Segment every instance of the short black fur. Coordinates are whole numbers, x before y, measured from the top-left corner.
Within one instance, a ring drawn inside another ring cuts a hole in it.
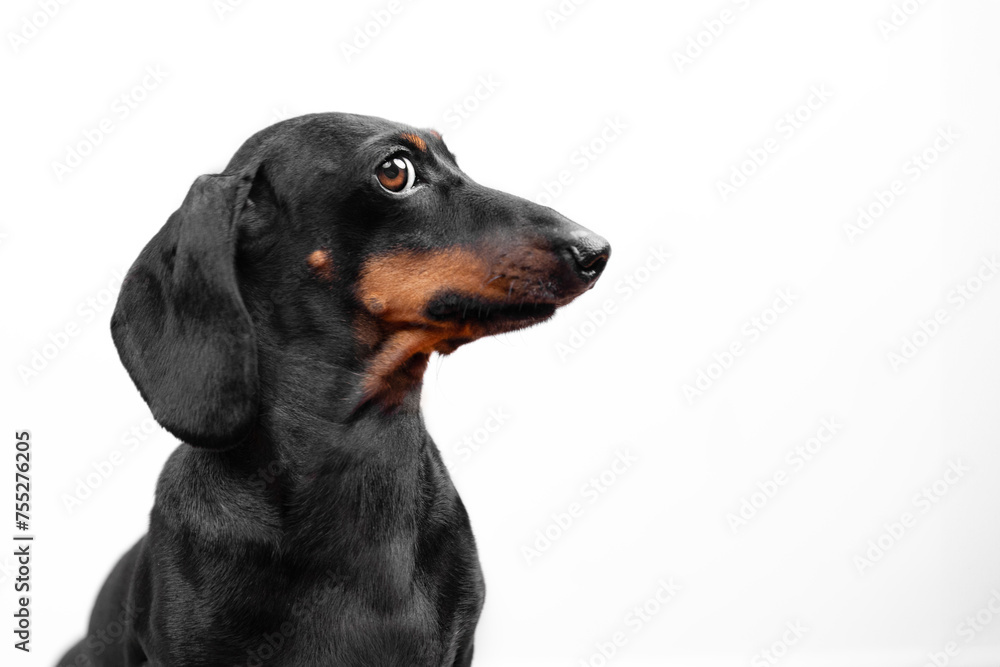
[[[147,533],[109,575],[92,613],[87,636],[61,659],[59,666],[207,666],[233,665],[454,666],[471,664],[475,631],[485,591],[470,522],[419,410],[419,379],[429,350],[447,352],[478,337],[542,321],[597,280],[581,268],[578,247],[596,248],[607,260],[608,243],[547,208],[477,185],[461,172],[437,134],[378,119],[340,114],[317,114],[279,123],[247,140],[222,174],[198,178],[182,205],[144,249],[127,275],[112,322],[112,334],[126,369],[159,422],[182,440],[161,473]],[[465,293],[446,283],[421,300],[418,310],[428,321],[389,321],[384,305],[359,287],[379,258],[409,257],[490,256],[482,289],[502,278],[507,298]],[[384,191],[373,177],[375,166],[394,153],[407,156],[421,178],[415,190],[403,198]],[[394,351],[415,340],[414,348],[393,365]],[[116,623],[126,628],[122,636],[105,641]]]

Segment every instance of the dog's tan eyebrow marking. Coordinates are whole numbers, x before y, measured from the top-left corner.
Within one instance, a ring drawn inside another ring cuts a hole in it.
[[[432,129],[430,132],[431,135],[440,140],[444,139],[443,138],[440,132],[437,131]]]
[[[320,248],[314,251],[308,256],[306,261],[311,270],[320,278],[328,282],[332,281],[334,277],[334,267],[331,256],[328,250]]]
[[[427,152],[427,145],[424,139],[413,133],[404,133],[400,135],[400,139],[401,139],[412,146],[416,149],[422,152]]]

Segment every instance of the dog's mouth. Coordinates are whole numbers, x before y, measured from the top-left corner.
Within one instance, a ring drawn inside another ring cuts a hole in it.
[[[552,253],[531,248],[518,255],[508,253],[502,263],[485,261],[475,253],[461,248],[449,248],[435,253],[404,251],[376,257],[367,261],[361,273],[358,292],[365,314],[374,324],[376,335],[369,345],[373,356],[367,363],[361,388],[360,401],[373,401],[393,410],[420,382],[431,353],[449,354],[464,345],[485,337],[517,331],[550,319],[558,308],[567,304],[591,287],[601,266],[586,267],[596,273],[592,276],[573,273]]]
[[[482,329],[482,335],[488,335],[515,330],[542,322],[552,317],[558,305],[555,301],[500,301],[452,292],[447,292],[433,298],[425,308],[425,317],[432,322],[442,324],[453,324],[460,328]]]
[[[540,323],[552,317],[560,303],[555,301],[506,301],[448,291],[435,295],[423,308],[419,320],[408,324],[397,323],[381,344],[366,372],[359,405],[368,400],[378,400],[384,407],[391,408],[399,404],[410,389],[419,384],[429,356],[433,352],[449,354],[464,345],[483,337],[511,332]]]

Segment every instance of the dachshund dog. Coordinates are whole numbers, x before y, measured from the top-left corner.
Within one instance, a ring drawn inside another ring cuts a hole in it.
[[[160,474],[147,534],[117,563],[99,594],[86,636],[60,661],[60,667],[183,666],[462,666],[471,664],[474,634],[486,593],[470,522],[419,410],[422,377],[432,351],[446,355],[467,342],[539,323],[594,285],[610,257],[608,241],[546,207],[476,184],[463,173],[438,133],[353,114],[314,114],[281,122],[254,135],[239,149],[222,174],[198,177],[179,208],[142,251],[126,276],[110,326],[122,362],[159,424],[182,441]]]

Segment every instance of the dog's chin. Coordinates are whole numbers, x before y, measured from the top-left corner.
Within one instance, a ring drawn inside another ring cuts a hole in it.
[[[482,327],[485,335],[493,335],[515,331],[541,323],[551,318],[557,309],[557,303],[523,303],[514,305],[504,305],[494,308],[487,307],[485,315],[478,320]]]

